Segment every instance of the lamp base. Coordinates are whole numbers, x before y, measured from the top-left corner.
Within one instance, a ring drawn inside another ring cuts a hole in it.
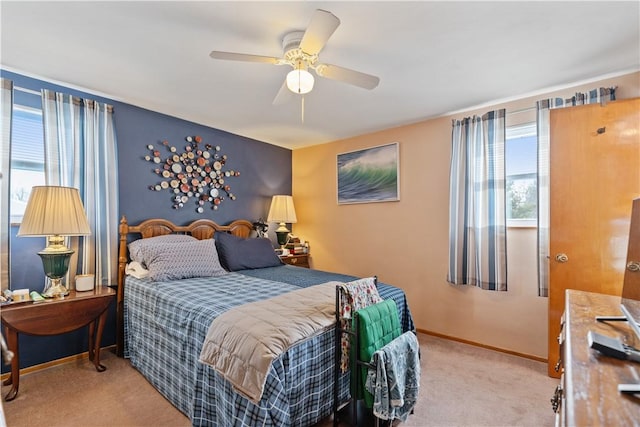
[[[278,244],[279,244],[281,249],[284,249],[289,239],[289,235],[290,231],[285,228],[285,230],[283,231],[276,230],[277,240]]]
[[[68,295],[69,291],[62,283],[62,279],[49,279],[49,280],[42,294],[46,298],[61,298]]]
[[[44,297],[51,298],[63,297],[69,294],[68,289],[62,284],[62,280],[67,274],[70,258],[75,251],[64,248],[67,250],[44,250],[37,253],[41,258],[45,274],[49,279],[42,294]]]

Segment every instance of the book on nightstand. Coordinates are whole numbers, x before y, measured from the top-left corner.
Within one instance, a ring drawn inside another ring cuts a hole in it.
[[[309,253],[309,242],[300,239],[299,237],[291,235],[288,240],[284,247],[285,249],[289,250],[289,253],[293,255],[298,255],[305,254]]]

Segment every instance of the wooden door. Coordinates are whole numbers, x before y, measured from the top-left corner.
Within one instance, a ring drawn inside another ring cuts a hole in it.
[[[627,250],[632,201],[640,196],[640,98],[610,102],[604,107],[597,104],[551,110],[550,171],[549,337],[549,375],[559,377],[554,368],[559,358],[559,346],[557,338],[560,332],[560,320],[564,309],[566,288],[621,296]]]
[[[640,197],[633,202],[629,241],[628,246],[627,259],[622,292],[622,297],[629,300],[629,309],[640,325]]]

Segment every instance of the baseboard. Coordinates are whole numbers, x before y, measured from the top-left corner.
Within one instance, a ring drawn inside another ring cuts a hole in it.
[[[416,329],[418,332],[437,337],[466,344],[475,346],[491,350],[503,353],[517,356],[525,358],[544,363],[548,363],[548,359],[542,357],[526,354],[484,344],[439,333],[418,328]]]
[[[62,365],[83,359],[89,359],[88,351],[82,353],[54,360],[40,364],[27,367],[20,370],[20,376],[30,373],[39,371],[50,368],[56,366]],[[2,381],[8,379],[11,373],[9,372],[1,374],[0,379]],[[106,347],[101,348],[101,350],[110,350],[115,349],[115,345],[111,345]]]

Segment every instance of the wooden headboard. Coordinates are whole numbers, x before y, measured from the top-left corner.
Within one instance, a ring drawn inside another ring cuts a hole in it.
[[[199,219],[187,225],[179,226],[165,219],[148,219],[136,225],[129,225],[124,215],[119,224],[119,235],[117,297],[117,319],[116,342],[116,354],[122,358],[124,347],[124,282],[126,265],[129,261],[128,246],[130,235],[134,235],[134,241],[138,238],[147,238],[170,234],[188,234],[200,240],[213,238],[215,232],[226,232],[239,237],[248,238],[253,228],[252,222],[245,220],[236,220],[226,226],[220,225],[210,219]]]

